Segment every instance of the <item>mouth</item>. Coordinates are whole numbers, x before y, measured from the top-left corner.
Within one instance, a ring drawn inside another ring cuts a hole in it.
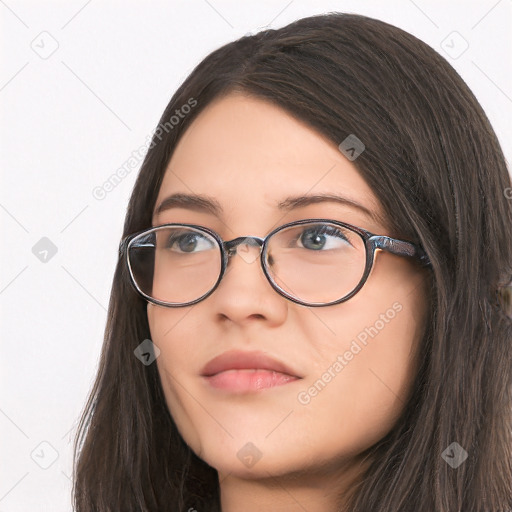
[[[237,392],[255,391],[280,386],[300,379],[297,377],[273,371],[259,369],[244,369],[240,370],[229,370],[205,378],[210,385],[214,388]]]
[[[261,352],[228,351],[213,359],[204,367],[201,375],[211,387],[232,392],[241,392],[256,391],[280,386],[302,379],[296,372],[277,359],[272,358]]]

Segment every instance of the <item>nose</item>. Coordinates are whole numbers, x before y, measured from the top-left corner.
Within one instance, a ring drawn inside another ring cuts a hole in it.
[[[256,318],[263,319],[275,325],[286,319],[287,301],[276,292],[268,281],[260,264],[260,256],[263,246],[264,240],[258,237],[240,237],[224,243],[228,259],[225,275],[216,290],[209,299],[218,315],[235,323],[241,324],[252,321]],[[231,256],[238,256],[232,260]]]

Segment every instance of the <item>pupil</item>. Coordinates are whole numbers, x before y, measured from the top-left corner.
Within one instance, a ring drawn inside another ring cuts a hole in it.
[[[322,247],[324,242],[325,244],[325,236],[323,235],[319,235],[314,232],[309,231],[309,232],[304,233],[302,242],[305,247],[307,243],[304,243],[305,239],[307,241],[312,241],[314,245],[315,244],[321,244]]]
[[[184,251],[187,251],[187,249],[193,250],[194,249],[197,242],[194,234],[191,234],[183,236],[179,243],[180,249]]]

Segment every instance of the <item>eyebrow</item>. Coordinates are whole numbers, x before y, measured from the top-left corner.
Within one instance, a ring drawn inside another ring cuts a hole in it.
[[[208,213],[220,217],[224,215],[224,210],[218,201],[210,196],[198,194],[192,194],[176,193],[165,198],[155,210],[153,215],[156,216],[167,210],[174,208],[183,208],[202,213]],[[338,195],[325,193],[321,194],[298,196],[290,196],[281,201],[276,203],[276,207],[283,212],[288,212],[298,208],[305,207],[312,204],[327,202],[333,202],[357,209],[374,221],[378,223],[383,223],[383,219],[377,214],[354,200]]]

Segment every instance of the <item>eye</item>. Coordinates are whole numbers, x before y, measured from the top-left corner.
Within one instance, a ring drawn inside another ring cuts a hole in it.
[[[348,246],[352,246],[348,238],[341,229],[335,227],[330,225],[318,225],[303,230],[301,235],[295,240],[298,240],[303,248],[310,249],[315,251],[322,250],[326,250],[341,249]]]
[[[211,249],[214,247],[214,243],[208,238],[196,232],[182,230],[170,234],[166,239],[165,248],[178,252],[189,253],[198,252]]]

